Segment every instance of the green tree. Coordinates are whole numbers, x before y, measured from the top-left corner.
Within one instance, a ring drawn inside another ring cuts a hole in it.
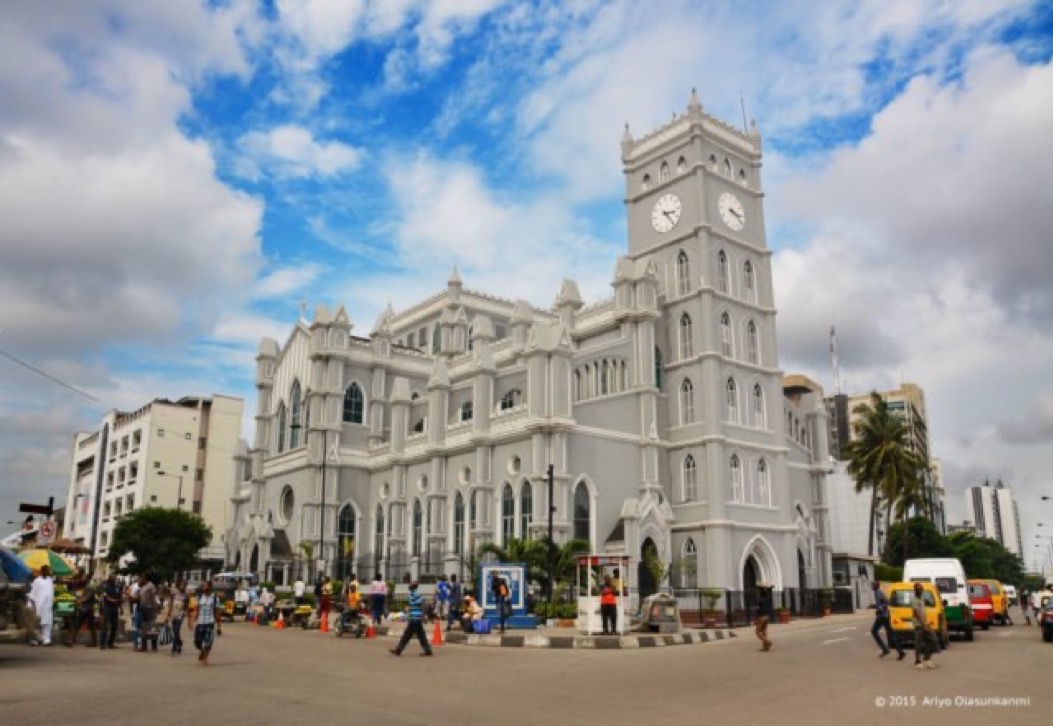
[[[885,501],[890,509],[893,504],[900,504],[896,512],[901,522],[906,520],[910,508],[920,501],[922,474],[927,464],[907,446],[907,429],[890,411],[885,400],[876,392],[872,392],[870,403],[862,403],[853,410],[858,418],[854,425],[854,437],[847,447],[848,471],[856,479],[856,492],[871,491],[868,554],[873,555],[877,512],[880,501]]]
[[[885,564],[896,567],[902,567],[906,559],[918,558],[955,557],[955,551],[949,540],[940,534],[933,523],[923,516],[917,516],[891,526],[889,531],[882,560]]]
[[[502,546],[492,543],[487,543],[480,547],[479,554],[493,554],[498,561],[510,563],[521,562],[526,564],[528,582],[545,583],[547,577],[546,542],[541,540],[521,539],[511,538]]]
[[[1023,564],[1019,557],[1005,548],[1001,543],[989,538],[979,538],[968,532],[959,532],[951,535],[948,539],[954,549],[957,557],[961,560],[968,577],[983,579],[996,579],[1005,584],[1015,584],[1024,580]]]
[[[134,559],[125,565],[124,569],[133,574],[151,572],[163,577],[168,577],[195,568],[199,563],[199,553],[211,541],[211,530],[197,514],[179,510],[147,507],[123,516],[118,522],[114,530],[107,558],[108,563],[115,564],[130,554]]]

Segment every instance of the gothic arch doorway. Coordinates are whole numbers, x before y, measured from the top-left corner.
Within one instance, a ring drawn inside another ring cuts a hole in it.
[[[641,547],[640,560],[638,567],[638,572],[639,594],[641,601],[645,598],[657,592],[657,584],[653,574],[647,564],[649,562],[655,560],[659,557],[658,548],[652,539],[648,537],[644,541]]]
[[[743,568],[742,579],[744,591],[755,591],[760,581],[759,567],[754,557],[751,554],[746,560]]]
[[[249,571],[253,573],[257,573],[259,569],[259,549],[258,545],[254,545],[251,555],[249,565]]]
[[[807,588],[806,565],[806,561],[803,553],[798,548],[797,553],[798,575],[799,579],[798,586],[802,590]]]

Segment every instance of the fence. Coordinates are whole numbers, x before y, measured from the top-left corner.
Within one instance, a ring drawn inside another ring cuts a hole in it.
[[[781,590],[767,591],[748,589],[743,591],[727,590],[717,590],[722,594],[710,610],[707,605],[706,590],[695,588],[679,588],[672,591],[678,602],[684,626],[697,627],[704,625],[707,621],[719,627],[742,627],[752,624],[762,597],[764,598],[764,610],[774,622],[779,609],[786,609],[792,618],[813,618],[822,616],[824,609],[824,594],[822,590],[812,589],[785,588]],[[849,614],[853,612],[853,599],[851,590],[837,588],[828,606],[831,612],[837,614]]]

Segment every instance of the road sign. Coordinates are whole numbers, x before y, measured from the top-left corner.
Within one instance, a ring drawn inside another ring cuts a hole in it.
[[[47,505],[43,505],[20,503],[19,511],[23,513],[30,513],[43,514],[50,518],[54,511],[54,497],[50,497]]]
[[[55,539],[56,531],[56,524],[54,520],[45,520],[40,526],[37,538],[37,545],[45,545],[49,544]]]

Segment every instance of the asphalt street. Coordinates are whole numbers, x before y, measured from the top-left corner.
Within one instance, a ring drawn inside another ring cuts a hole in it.
[[[400,659],[386,653],[394,638],[354,641],[302,630],[279,631],[238,623],[225,627],[209,668],[199,667],[192,651],[180,657],[133,653],[127,644],[112,653],[85,648],[0,646],[0,724],[121,724],[136,721],[157,724],[295,724],[304,723],[457,725],[731,723],[847,724],[868,723],[1048,724],[1053,697],[1049,684],[1053,644],[1043,644],[1036,627],[1015,626],[979,633],[973,644],[957,640],[937,658],[935,671],[916,671],[911,660],[880,659],[869,633],[869,616],[861,613],[771,627],[774,649],[761,654],[750,630],[739,630],[737,639],[706,644],[635,650],[562,651],[442,645],[433,658],[418,657],[418,646],[412,643]],[[1024,698],[1017,705],[962,700]]]

